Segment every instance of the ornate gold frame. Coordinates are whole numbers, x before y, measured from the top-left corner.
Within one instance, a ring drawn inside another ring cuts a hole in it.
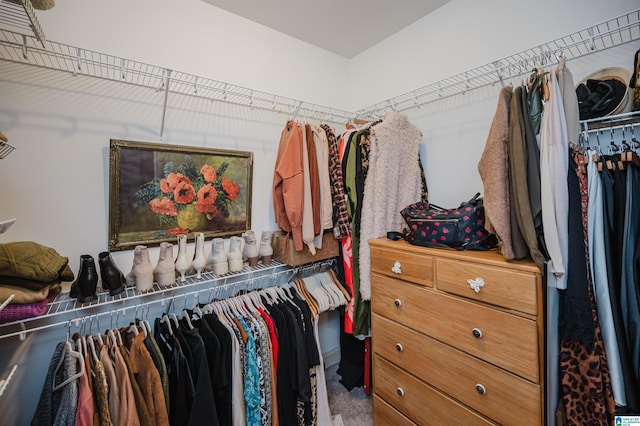
[[[137,245],[153,246],[165,241],[175,241],[177,233],[205,232],[205,237],[221,237],[240,234],[251,229],[251,207],[253,160],[253,152],[226,150],[111,139],[110,144],[109,189],[109,251],[130,249]],[[177,181],[183,190],[191,184],[191,189],[176,193],[169,183]],[[194,202],[184,203],[177,202],[186,200],[195,194]],[[215,203],[211,203],[211,194],[215,194]],[[205,164],[209,173],[202,174]],[[203,191],[199,197],[199,187]]]

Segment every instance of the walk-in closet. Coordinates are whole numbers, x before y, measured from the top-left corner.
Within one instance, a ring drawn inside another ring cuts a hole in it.
[[[501,424],[507,425],[640,424],[640,257],[637,218],[640,158],[640,11],[637,2],[465,0],[300,3],[291,1],[157,0],[94,2],[78,0],[0,0],[0,424],[378,425]],[[407,223],[399,211],[417,202],[455,208],[478,193],[482,197],[493,244],[490,250],[456,250],[397,241]]]

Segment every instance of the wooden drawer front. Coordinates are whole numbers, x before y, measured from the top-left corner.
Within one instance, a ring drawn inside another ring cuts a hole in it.
[[[438,389],[501,424],[536,425],[542,424],[541,393],[540,386],[532,383],[444,344],[380,316],[375,314],[372,317],[372,338],[373,352],[421,379]],[[479,383],[487,391],[483,394],[479,393],[476,387]],[[379,376],[379,371],[374,369],[375,378]]]
[[[371,247],[371,271],[374,272],[427,286],[433,286],[433,258],[401,251],[384,249],[376,247]]]
[[[374,355],[373,366],[375,372],[373,385],[375,393],[413,421],[420,425],[448,425],[455,418],[455,424],[466,425],[486,425],[493,424],[477,414],[414,377],[378,356]]]
[[[436,259],[436,281],[438,289],[488,303],[534,315],[537,313],[537,289],[538,283],[535,275],[484,266],[474,263],[459,262],[443,259]],[[471,284],[478,288],[477,292],[472,288]],[[478,285],[479,280],[483,281],[483,286]],[[474,280],[472,284],[467,281]]]
[[[372,311],[451,345],[532,381],[538,383],[539,377],[537,329],[534,321],[422,287],[374,274],[372,278],[372,290],[371,305]],[[474,331],[482,333],[480,338],[474,337]]]
[[[373,399],[373,417],[374,425],[386,426],[390,425],[397,426],[416,426],[413,422],[392,407],[378,396],[374,394]]]

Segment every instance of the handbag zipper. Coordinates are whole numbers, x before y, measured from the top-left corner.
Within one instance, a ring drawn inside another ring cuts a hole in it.
[[[408,221],[413,222],[457,222],[460,220],[458,219],[425,219],[413,218]]]

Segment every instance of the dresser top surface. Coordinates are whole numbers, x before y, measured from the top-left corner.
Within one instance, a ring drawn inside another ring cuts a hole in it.
[[[393,241],[386,238],[380,238],[369,241],[371,247],[377,247],[396,250],[402,252],[409,252],[415,254],[420,254],[455,260],[473,261],[481,263],[485,265],[491,265],[503,268],[508,268],[526,272],[540,273],[539,268],[530,260],[523,260],[507,261],[497,250],[481,251],[461,251],[452,249],[432,248],[413,245],[403,240]]]

